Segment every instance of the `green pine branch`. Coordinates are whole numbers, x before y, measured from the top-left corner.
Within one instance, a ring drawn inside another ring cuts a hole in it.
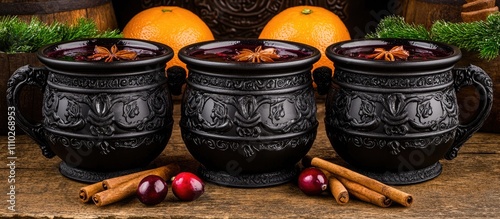
[[[41,47],[48,44],[62,41],[86,38],[94,38],[99,37],[112,38],[121,37],[119,30],[98,31],[96,24],[92,20],[83,18],[79,19],[76,25],[69,25],[56,22],[49,25],[34,17],[30,22],[25,22],[16,17],[4,17],[0,19],[0,52],[13,53],[34,52]]]
[[[422,25],[409,24],[405,22],[404,18],[399,16],[388,16],[381,20],[377,27],[375,32],[367,35],[366,38],[400,38],[413,39],[426,40],[430,40],[430,34],[424,26]]]
[[[432,40],[446,43],[457,46],[464,50],[478,52],[481,59],[492,60],[500,55],[500,13],[493,13],[484,21],[479,21],[467,23],[462,22],[458,23],[443,21],[435,21],[429,31],[425,29],[422,25],[418,25],[406,23],[402,17],[398,16],[389,16],[381,20],[374,33],[368,34],[365,38],[404,38],[413,39]]]
[[[468,23],[456,23],[440,21],[435,22],[431,28],[432,38],[437,41],[440,41],[455,45],[466,50],[479,52],[479,57],[490,60],[498,56],[500,52],[500,13],[496,13],[489,16],[486,21],[479,21]]]

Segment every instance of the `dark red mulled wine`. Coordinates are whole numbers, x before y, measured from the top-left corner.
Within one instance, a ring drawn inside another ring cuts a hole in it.
[[[202,59],[211,61],[224,62],[238,62],[232,58],[239,54],[240,54],[243,49],[247,49],[253,51],[255,51],[258,45],[248,45],[238,44],[236,45],[206,49],[199,49],[191,52],[189,55],[193,57],[198,59]],[[293,50],[276,47],[272,47],[263,45],[262,50],[270,48],[274,48],[277,55],[279,55],[279,58],[274,60],[274,62],[290,61],[292,60],[310,56],[312,55],[312,51],[306,50]]]
[[[416,46],[410,45],[403,45],[403,49],[408,51],[410,55],[406,61],[418,61],[433,60],[437,59],[451,55],[451,51],[446,50],[442,48],[436,49],[424,48]],[[365,46],[346,48],[342,48],[336,51],[337,54],[356,58],[369,59],[374,59],[367,57],[378,52],[375,51],[376,48],[381,48],[386,51],[390,51],[393,47],[398,45],[382,45],[378,46]],[[396,60],[403,60],[396,57]]]
[[[69,61],[77,61],[98,62],[104,62],[104,59],[98,60],[93,60],[88,57],[92,56],[95,52],[95,45],[86,45],[88,46],[76,47],[78,48],[63,49],[52,51],[47,53],[47,56],[51,58]],[[117,45],[118,50],[124,50],[133,51],[137,53],[137,57],[133,60],[145,59],[146,58],[153,57],[164,54],[166,51],[159,50],[155,50],[144,48],[133,47],[129,46]],[[111,45],[101,45],[104,47],[111,51]]]

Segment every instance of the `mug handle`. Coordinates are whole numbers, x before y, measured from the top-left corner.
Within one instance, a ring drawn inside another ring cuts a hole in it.
[[[43,67],[34,67],[26,65],[17,69],[7,82],[7,105],[14,108],[15,116],[17,121],[16,125],[22,129],[25,133],[35,140],[35,142],[39,145],[43,155],[48,158],[54,157],[55,153],[49,148],[45,137],[43,133],[43,127],[41,122],[39,122],[34,124],[28,121],[23,115],[19,107],[19,94],[25,85],[37,86],[41,88],[43,93],[47,84],[47,80],[48,70]]]
[[[457,128],[453,145],[448,151],[445,156],[446,159],[451,160],[456,158],[461,147],[476,131],[480,129],[491,111],[493,99],[493,85],[492,80],[484,70],[477,66],[473,65],[470,65],[465,68],[455,68],[452,70],[454,78],[454,87],[456,92],[458,92],[460,88],[467,86],[474,86],[478,90],[480,97],[477,118],[466,124],[460,124]]]

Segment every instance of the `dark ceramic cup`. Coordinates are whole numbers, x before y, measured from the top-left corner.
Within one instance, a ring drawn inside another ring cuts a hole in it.
[[[287,182],[294,178],[297,173],[296,164],[310,149],[315,139],[317,131],[316,106],[311,76],[312,64],[320,58],[318,49],[302,44],[282,41],[256,40],[235,40],[202,42],[182,48],[179,52],[179,58],[186,63],[189,71],[186,89],[183,96],[180,126],[184,142],[191,155],[203,165],[198,172],[207,180],[222,185],[238,187],[259,187],[275,185]],[[254,51],[260,46],[264,49],[275,48],[280,56],[290,58],[269,62],[239,62],[232,59],[245,48]]]
[[[357,170],[369,176],[389,184],[408,184],[422,182],[438,176],[442,170],[439,160],[443,158],[452,159],[456,157],[461,146],[476,131],[480,128],[490,111],[493,99],[492,82],[489,75],[476,66],[465,68],[454,68],[454,64],[461,58],[461,51],[453,46],[435,42],[395,39],[368,39],[341,42],[328,47],[325,54],[334,62],[335,72],[327,90],[325,124],[327,134],[333,147],[340,157]],[[456,91],[465,86],[475,86],[480,95],[480,105],[478,115],[473,121],[463,124],[459,120],[460,109],[457,104]],[[373,53],[374,48],[383,48],[388,51],[395,46],[401,46],[410,52],[410,59],[391,61],[368,59],[365,54]],[[319,87],[324,82],[317,82]]]
[[[37,53],[38,59],[46,66],[41,68],[26,66],[20,68],[9,78],[7,91],[8,107],[15,110],[16,124],[39,144],[43,154],[49,158],[57,156],[61,159],[60,170],[63,175],[73,179],[85,182],[93,182],[139,170],[145,167],[163,151],[170,137],[173,123],[172,112],[172,102],[165,73],[166,62],[173,57],[173,50],[166,45],[145,41],[126,39],[89,39],[54,44],[43,47]],[[18,107],[21,91],[25,85],[35,85],[41,87],[44,93],[43,104],[43,121],[38,123],[27,121]],[[86,50],[93,51],[96,45],[108,48],[115,44],[120,49],[136,51],[139,55],[139,60],[104,62],[67,60],[79,57],[74,55]]]

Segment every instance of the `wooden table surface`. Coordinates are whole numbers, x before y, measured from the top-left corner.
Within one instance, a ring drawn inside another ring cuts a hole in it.
[[[106,207],[98,207],[93,204],[82,204],[78,198],[78,189],[86,184],[73,181],[64,177],[58,172],[59,158],[47,159],[42,156],[37,145],[28,136],[16,136],[15,183],[15,211],[8,210],[9,188],[8,178],[9,172],[6,136],[0,136],[0,156],[2,163],[0,172],[2,201],[0,213],[0,218],[8,217],[85,218],[137,218],[141,217],[154,218],[158,217],[183,218],[315,218],[403,218],[426,217],[438,218],[477,217],[500,217],[500,134],[484,133],[476,133],[461,150],[458,157],[452,161],[442,160],[443,172],[440,176],[428,182],[412,185],[396,187],[414,196],[414,204],[410,207],[395,205],[388,208],[382,208],[353,199],[347,205],[338,205],[330,195],[312,197],[304,195],[294,182],[274,187],[250,189],[230,188],[207,183],[205,194],[193,202],[181,202],[176,199],[170,189],[165,201],[153,207],[146,207],[135,198],[130,198]],[[164,152],[152,164],[176,162],[186,171],[195,171],[198,165],[188,152],[181,139],[177,116],[172,136]],[[331,146],[324,132],[324,108],[322,103],[318,103],[318,119],[320,123],[317,138],[308,155],[317,156],[332,161],[340,161]],[[176,104],[174,111],[175,115],[179,115],[180,106]]]

